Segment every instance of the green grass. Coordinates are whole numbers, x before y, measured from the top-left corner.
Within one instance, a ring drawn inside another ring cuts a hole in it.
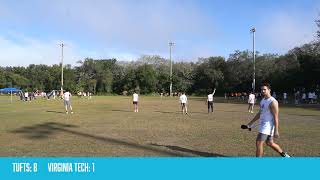
[[[20,157],[49,156],[86,156],[90,157],[111,156],[176,156],[180,157],[191,156],[255,156],[255,141],[257,130],[251,132],[240,129],[240,125],[249,121],[254,115],[246,113],[247,105],[237,103],[215,103],[215,114],[207,114],[205,99],[197,98],[189,98],[189,115],[182,115],[179,111],[179,102],[176,98],[145,97],[140,96],[139,113],[133,113],[131,97],[115,96],[108,96],[94,97],[90,100],[73,97],[72,104],[75,114],[65,114],[62,100],[48,100],[38,99],[32,102],[21,102],[15,99],[13,103],[8,103],[10,98],[2,96],[0,100],[0,156],[16,156]],[[281,147],[295,156],[320,156],[320,111],[316,109],[310,109],[291,107],[280,107],[280,138],[275,140]],[[279,156],[266,146],[265,156]]]

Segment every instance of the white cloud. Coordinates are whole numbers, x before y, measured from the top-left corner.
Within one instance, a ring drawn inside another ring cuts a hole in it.
[[[65,4],[66,8],[57,7],[61,13],[67,11],[68,17],[65,24],[74,24],[75,26],[82,27],[89,32],[90,36],[100,40],[100,43],[109,47],[115,47],[120,46],[133,51],[143,51],[156,49],[162,51],[167,50],[167,42],[171,40],[188,38],[192,37],[206,39],[212,26],[211,21],[207,20],[205,16],[196,7],[194,3],[181,3],[169,1],[142,1],[136,4],[126,1],[94,1],[95,3],[84,1],[80,3],[75,3]]]
[[[30,64],[56,64],[60,63],[61,59],[61,49],[58,44],[62,41],[57,40],[47,41],[41,41],[27,37],[21,34],[14,33],[10,33],[10,37],[6,36],[0,36],[0,62],[1,66],[26,66]],[[82,58],[79,53],[77,49],[71,42],[67,41],[64,53],[64,62],[67,64],[75,64],[76,61]]]
[[[112,56],[117,55],[124,58],[130,58],[151,52],[155,54],[166,54],[169,40],[180,41],[188,40],[192,42],[192,38],[199,40],[208,41],[214,37],[214,26],[212,21],[208,18],[194,1],[172,1],[168,0],[154,1],[140,0],[142,1],[128,1],[120,0],[116,1],[100,0],[91,1],[87,0],[78,1],[72,0],[66,1],[59,0],[55,1],[43,1],[23,2],[18,6],[11,6],[10,10],[16,12],[12,18],[15,24],[21,25],[25,27],[32,26],[44,26],[55,32],[55,37],[60,34],[73,36],[78,39],[87,39],[87,48],[94,49],[99,53],[92,52],[92,54],[108,55]],[[184,45],[188,52],[193,50]]]
[[[0,65],[26,65],[32,63],[40,63],[53,64],[60,60],[60,50],[57,44],[63,39],[67,45],[66,50],[66,62],[73,64],[78,60],[87,57],[99,59],[106,58],[116,58],[120,60],[130,60],[138,58],[141,54],[157,54],[168,58],[168,42],[173,39],[177,44],[173,52],[173,59],[193,59],[213,55],[226,55],[237,49],[245,49],[250,46],[249,38],[243,36],[249,35],[244,26],[251,20],[244,16],[240,15],[221,5],[229,16],[223,16],[214,10],[202,9],[203,3],[191,0],[180,0],[176,1],[168,0],[72,0],[65,1],[61,0],[49,1],[32,0],[16,3],[9,1],[0,1],[0,54]],[[266,50],[270,52],[284,53],[291,48],[310,41],[314,38],[315,32],[314,19],[305,16],[306,12],[301,12],[297,9],[288,8],[275,10],[266,9],[253,20],[257,23],[257,50],[261,51]],[[237,16],[240,26],[232,26],[230,22]],[[313,8],[312,12],[316,18],[319,8]],[[21,33],[17,34],[9,33],[10,37],[4,32],[7,30]],[[24,62],[25,58],[31,62]],[[219,17],[225,18],[220,21]],[[232,3],[235,7],[237,3]]]
[[[121,61],[128,60],[134,60],[138,58],[138,55],[134,54],[126,53],[113,49],[112,51],[100,49],[97,50],[83,49],[79,47],[73,42],[69,40],[41,40],[23,35],[18,33],[13,32],[9,32],[6,36],[0,36],[0,66],[27,66],[30,64],[46,64],[50,65],[55,64],[59,64],[61,61],[61,46],[59,45],[62,41],[65,44],[64,49],[64,64],[78,65],[75,63],[79,60],[82,60],[87,57],[97,59],[115,58]]]

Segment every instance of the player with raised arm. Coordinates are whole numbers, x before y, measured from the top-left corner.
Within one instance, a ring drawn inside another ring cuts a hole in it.
[[[209,94],[207,97],[208,112],[209,114],[210,112],[213,113],[213,97],[216,91],[216,89],[215,87],[213,93]]]

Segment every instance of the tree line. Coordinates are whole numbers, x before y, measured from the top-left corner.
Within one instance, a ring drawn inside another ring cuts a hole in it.
[[[134,90],[138,91],[142,94],[163,93],[169,93],[170,77],[170,61],[157,55],[143,55],[137,61],[131,62],[122,62],[115,59],[105,59],[97,60],[90,58],[78,61],[76,66],[66,65],[64,68],[64,87],[73,92],[83,91],[98,94],[131,94]],[[226,58],[218,56],[216,57],[200,58],[195,62],[174,62],[172,79],[173,85],[173,92],[179,92],[184,91],[189,94],[200,95],[210,92],[213,88],[217,88],[218,92],[222,94],[226,92],[248,92],[252,90],[253,72],[253,53],[247,50],[243,51],[237,50]],[[256,85],[266,81],[270,82],[275,90],[281,92],[287,91],[292,92],[294,88],[316,89],[320,84],[320,30],[317,33],[317,39],[312,42],[303,45],[292,49],[283,55],[271,54],[261,54],[256,51]],[[51,65],[40,64],[40,65],[31,64],[27,67],[0,67],[0,88],[7,87],[16,87],[28,91],[33,91],[38,90],[43,91],[60,90],[61,64]],[[320,19],[315,21],[320,29]]]

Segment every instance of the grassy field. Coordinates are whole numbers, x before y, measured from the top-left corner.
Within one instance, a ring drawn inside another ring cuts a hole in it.
[[[249,121],[254,115],[247,113],[247,105],[232,103],[215,103],[215,114],[207,114],[205,99],[197,98],[189,98],[189,115],[183,115],[179,112],[180,108],[177,98],[140,97],[140,113],[133,113],[131,97],[115,96],[94,97],[90,100],[73,97],[72,102],[75,114],[65,114],[62,100],[47,100],[41,99],[31,102],[21,102],[15,99],[13,103],[8,103],[9,98],[1,96],[0,101],[0,156],[37,157],[50,157],[61,156],[65,157],[76,156],[100,157],[105,156],[133,156],[180,157],[199,156],[206,157],[237,156],[255,156],[255,141],[257,130],[251,132],[240,129],[240,125]],[[320,156],[320,109],[289,107],[280,107],[280,138],[276,140],[284,149],[295,156]],[[279,156],[266,146],[265,156]]]

